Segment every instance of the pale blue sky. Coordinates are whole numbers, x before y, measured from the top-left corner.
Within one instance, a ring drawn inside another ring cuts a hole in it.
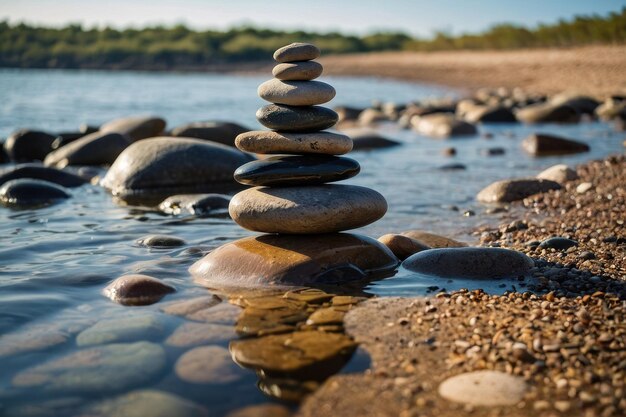
[[[101,1],[79,0],[0,0],[0,19],[58,26],[68,23],[82,23],[88,27],[110,25],[121,27],[184,23],[196,29],[214,28],[223,29],[242,24],[285,29],[308,29],[322,31],[337,30],[346,33],[362,34],[379,30],[400,30],[418,36],[429,36],[436,30],[445,30],[456,34],[469,31],[480,31],[498,22],[508,22],[532,26],[541,23],[549,23],[578,14],[606,13],[619,10],[626,5],[626,1],[616,0],[231,0],[227,1],[207,0],[109,0]]]

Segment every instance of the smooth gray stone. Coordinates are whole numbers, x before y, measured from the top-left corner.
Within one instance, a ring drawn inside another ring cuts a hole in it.
[[[62,187],[56,184],[45,181],[33,179],[17,179],[6,182],[0,189],[0,204],[10,207],[17,208],[29,208],[50,205],[62,201],[71,197],[69,193]]]
[[[45,165],[62,168],[69,165],[111,165],[124,149],[125,149],[131,144],[131,140],[127,136],[116,133],[106,133],[96,132],[85,136],[49,153],[44,160]]]
[[[292,43],[276,50],[272,57],[277,61],[282,63],[300,61],[307,61],[315,59],[320,56],[320,50],[314,45],[307,43]]]
[[[110,343],[132,342],[146,340],[154,340],[162,336],[165,332],[165,328],[162,322],[157,315],[140,313],[139,315],[132,314],[127,316],[102,320],[78,334],[76,338],[76,342],[78,346],[85,346],[100,345]]]
[[[561,185],[553,181],[533,178],[523,179],[503,180],[495,182],[486,187],[478,193],[477,200],[484,203],[492,203],[509,202],[521,200],[532,195],[547,191],[560,189]]]
[[[339,181],[350,178],[358,174],[360,170],[360,166],[357,161],[343,157],[309,155],[305,156],[295,155],[291,156],[278,156],[250,162],[238,168],[234,175],[235,180],[245,185],[270,186],[297,186],[316,185],[331,182]]]
[[[276,131],[295,132],[308,132],[322,130],[333,126],[338,121],[338,115],[333,110],[319,106],[307,106],[305,107],[270,104],[259,109],[256,114],[257,120],[266,127]]]
[[[534,265],[533,260],[521,252],[499,248],[467,247],[463,248],[445,248],[431,249],[419,252],[403,261],[402,266],[410,271],[443,278],[463,278],[484,279],[514,277],[527,274]]]
[[[128,136],[132,141],[136,141],[147,138],[155,137],[161,135],[165,129],[166,123],[163,119],[155,117],[140,117],[128,117],[115,119],[104,124],[100,127],[100,132],[105,133],[118,133]]]
[[[294,106],[307,106],[323,104],[333,99],[336,93],[335,89],[330,85],[326,83],[318,81],[283,81],[276,79],[271,79],[261,84],[258,88],[258,95],[263,99],[272,103]]]
[[[64,187],[77,187],[86,183],[87,181],[79,176],[54,168],[48,167],[35,163],[31,164],[21,164],[13,167],[0,173],[0,186],[11,180],[25,178],[42,180],[60,185]]]
[[[151,234],[153,235],[148,235],[141,238],[137,239],[135,243],[140,246],[162,248],[172,247],[176,247],[185,245],[185,241],[182,239],[174,236],[155,234]]]
[[[16,131],[8,137],[4,144],[4,149],[11,160],[15,162],[19,162],[42,161],[48,153],[52,151],[52,144],[57,136],[55,136],[44,132],[26,129]]]
[[[298,61],[300,62],[282,63],[275,66],[272,71],[274,77],[280,80],[291,81],[303,81],[312,80],[319,77],[323,71],[322,65],[315,61]]]
[[[238,135],[251,130],[237,123],[216,121],[208,121],[206,122],[195,122],[179,126],[171,130],[171,135],[177,137],[186,137],[207,140],[234,147],[235,139]]]
[[[237,167],[252,160],[251,156],[227,146],[198,139],[169,137],[159,137],[136,142],[123,151],[108,171],[101,184],[114,195],[128,202],[156,205],[168,196],[185,193],[221,192],[231,190],[236,183],[232,176]]]
[[[236,139],[236,146],[243,151],[262,154],[314,154],[339,155],[347,153],[352,149],[353,145],[352,140],[346,135],[324,131],[320,131],[311,133],[293,132],[278,132],[264,130],[266,131],[252,131],[241,134]]]

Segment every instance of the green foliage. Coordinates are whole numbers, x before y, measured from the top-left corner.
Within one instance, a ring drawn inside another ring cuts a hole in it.
[[[250,27],[233,28],[227,31],[193,31],[181,25],[170,27],[157,26],[140,29],[86,29],[79,25],[73,24],[61,29],[31,26],[24,24],[12,25],[5,21],[0,21],[0,67],[77,68],[193,68],[224,63],[267,60],[278,47],[297,41],[314,43],[327,54],[395,50],[427,51],[473,49],[507,49],[541,47],[557,47],[593,44],[626,43],[626,8],[605,16],[579,16],[570,21],[561,21],[552,25],[540,25],[534,29],[508,24],[499,24],[482,33],[453,36],[444,32],[437,32],[431,39],[414,39],[403,33],[378,33],[360,37],[331,33],[322,34],[300,31],[290,32]]]

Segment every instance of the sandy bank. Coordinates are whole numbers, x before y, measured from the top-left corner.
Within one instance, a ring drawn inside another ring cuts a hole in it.
[[[519,87],[535,92],[548,94],[569,90],[599,96],[605,96],[619,92],[626,93],[626,45],[618,46],[594,46],[563,49],[538,49],[507,51],[469,51],[424,53],[402,52],[391,52],[345,55],[326,56],[320,59],[325,69],[325,75],[357,75],[378,76],[440,84],[465,89],[474,89],[484,87],[496,88],[502,86],[510,88]]]

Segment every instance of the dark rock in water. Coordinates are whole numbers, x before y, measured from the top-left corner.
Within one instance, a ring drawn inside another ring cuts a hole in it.
[[[178,195],[170,196],[159,204],[159,209],[164,213],[177,215],[185,212],[190,214],[199,215],[208,214],[215,211],[227,211],[230,200],[230,196],[221,194],[182,194]]]
[[[442,150],[442,154],[445,156],[454,156],[457,154],[457,150],[453,147],[447,147]]]
[[[504,155],[507,151],[503,148],[498,147],[494,148],[490,148],[484,149],[481,152],[482,155],[489,156],[497,156]]]
[[[251,130],[236,123],[215,121],[213,122],[209,121],[207,122],[197,122],[184,125],[175,128],[171,130],[171,135],[175,137],[187,137],[207,140],[235,147],[235,138],[240,134]]]
[[[116,133],[128,136],[132,141],[136,141],[147,138],[155,137],[161,135],[165,128],[166,123],[162,118],[146,117],[127,117],[110,121],[102,125],[100,128],[100,133]]]
[[[525,151],[534,156],[544,156],[587,152],[591,149],[587,144],[572,140],[556,136],[545,134],[533,134],[522,141],[522,146]]]
[[[431,247],[417,240],[410,237],[398,234],[387,234],[380,237],[378,241],[382,243],[386,246],[402,261],[414,254],[424,250],[431,249]]]
[[[131,143],[130,139],[124,135],[116,133],[105,133],[97,132],[85,136],[67,145],[53,151],[47,155],[44,161],[46,165],[62,168],[69,165],[108,165],[112,164],[122,151],[128,147]]]
[[[545,240],[541,242],[538,246],[542,249],[548,249],[550,248],[560,250],[566,250],[571,247],[578,246],[578,241],[562,237],[553,237]]]
[[[529,178],[527,179],[518,179],[497,181],[491,184],[479,192],[477,196],[477,200],[484,203],[490,203],[509,202],[521,200],[527,197],[535,194],[552,190],[557,190],[561,188],[561,185],[553,181],[541,179]]]
[[[351,138],[353,143],[352,150],[355,151],[360,151],[393,147],[401,145],[401,143],[383,136],[374,130],[358,128],[354,128],[352,129],[344,129],[340,132]]]
[[[11,160],[15,162],[19,162],[42,161],[48,153],[52,151],[52,144],[56,137],[48,133],[26,129],[22,129],[10,135],[4,143],[5,150]]]
[[[171,195],[182,193],[201,193],[226,191],[237,187],[232,174],[241,165],[252,160],[251,156],[227,146],[197,139],[166,137],[160,137],[134,143],[122,152],[111,167],[102,181],[102,185],[117,196],[128,202],[141,202],[147,204],[156,204]]]
[[[146,275],[136,274],[122,276],[116,279],[103,290],[104,295],[117,303],[125,305],[147,305],[155,303],[168,294],[175,292],[175,288],[158,279]]]
[[[234,174],[235,180],[245,185],[270,186],[285,186],[314,185],[343,180],[358,175],[361,166],[353,159],[342,157],[309,155],[305,156],[293,155],[291,156],[278,156],[250,162],[238,168]]]
[[[459,163],[449,163],[451,164],[446,164],[439,167],[437,168],[440,170],[465,170],[467,169],[466,165]]]
[[[221,288],[226,287],[248,287],[272,285],[285,286],[340,284],[373,276],[391,273],[397,265],[398,261],[391,251],[382,244],[368,237],[353,234],[339,233],[313,236],[295,235],[263,235],[244,238],[219,247],[191,266],[190,272],[200,283],[209,287]]]
[[[356,121],[359,117],[360,113],[365,109],[363,108],[357,108],[345,106],[338,106],[333,109],[338,115],[340,122],[347,121]]]
[[[418,253],[410,257],[403,262],[402,266],[411,271],[446,278],[470,278],[481,279],[513,277],[527,274],[534,265],[534,261],[521,252],[499,248],[445,248],[426,250]]]
[[[54,150],[73,142],[86,135],[81,132],[63,132],[58,134],[51,146],[52,149]]]
[[[450,238],[428,232],[420,230],[410,230],[401,233],[402,235],[407,236],[433,248],[467,247],[467,244]]]
[[[181,246],[185,244],[184,240],[174,236],[162,235],[158,235],[148,235],[136,240],[136,244],[140,246],[152,247],[161,248],[174,247]]]
[[[58,185],[50,182],[33,179],[15,179],[4,183],[0,189],[0,204],[15,208],[26,208],[50,205],[61,201],[70,198],[70,194],[65,189]]]
[[[580,113],[574,108],[565,104],[537,103],[523,108],[517,111],[516,115],[517,119],[525,123],[578,123],[580,120]]]
[[[4,164],[5,163],[10,162],[10,160],[9,156],[6,151],[4,147],[4,142],[0,142],[0,164]]]
[[[470,136],[478,134],[477,128],[472,124],[457,118],[454,114],[440,113],[436,113],[423,116],[416,116],[411,119],[411,124],[415,131],[423,135],[438,138],[443,138],[463,136]]]
[[[85,123],[80,125],[79,130],[83,135],[86,135],[99,131],[99,127],[89,125]]]
[[[297,131],[313,131],[322,130],[333,126],[338,121],[338,115],[333,110],[319,106],[291,106],[271,104],[262,107],[257,111],[256,116],[258,121],[267,128],[278,131],[292,132]]]
[[[464,117],[467,122],[474,123],[516,123],[517,119],[511,110],[505,107],[499,106],[477,106],[466,113]]]
[[[578,113],[583,114],[593,115],[596,109],[600,104],[600,102],[590,97],[586,96],[578,95],[574,95],[563,93],[564,94],[559,94],[551,98],[550,103],[557,105],[564,105],[569,106],[575,109]]]
[[[41,180],[57,184],[66,187],[77,187],[86,183],[87,181],[77,175],[54,168],[48,167],[38,164],[21,164],[13,167],[0,173],[0,185],[1,185],[11,180],[24,178]]]

